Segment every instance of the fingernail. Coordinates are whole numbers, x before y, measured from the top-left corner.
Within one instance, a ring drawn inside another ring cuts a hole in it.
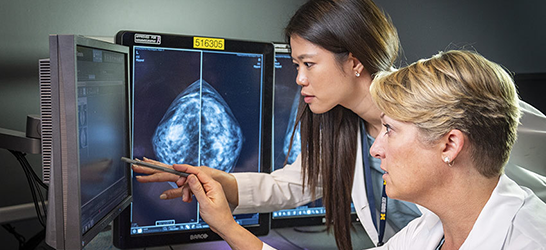
[[[161,194],[160,197],[160,199],[165,200],[167,199],[167,195],[165,194]]]

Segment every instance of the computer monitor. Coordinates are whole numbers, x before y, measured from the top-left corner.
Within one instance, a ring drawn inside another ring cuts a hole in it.
[[[298,126],[294,133],[294,128],[300,95],[301,88],[296,84],[297,71],[292,61],[289,44],[277,43],[275,46],[275,87],[273,119],[273,170],[283,168],[285,164],[292,164],[296,158],[301,152],[301,139]],[[286,209],[272,212],[271,228],[296,227],[300,230],[305,230],[304,226],[325,225],[325,209],[322,205],[322,198],[302,206],[291,209]],[[290,142],[293,132],[294,134],[292,148],[288,157]],[[352,218],[356,221],[356,215],[353,207],[353,213]]]
[[[128,156],[130,152],[130,121],[128,77],[128,48],[118,45],[75,35],[50,35],[49,40],[50,59],[40,60],[40,98],[42,149],[44,180],[49,183],[46,230],[46,243],[57,249],[81,249],[87,244],[119,214],[130,204],[131,196],[130,168],[120,160],[122,156]]]
[[[147,157],[169,164],[182,163],[198,166],[202,165],[228,172],[269,172],[271,168],[271,116],[274,52],[273,45],[268,43],[204,37],[129,31],[120,31],[116,36],[116,43],[130,47],[133,102],[133,156],[137,158]],[[135,248],[216,240],[220,239],[199,216],[199,205],[195,199],[189,204],[180,199],[160,200],[159,195],[166,190],[177,187],[175,183],[140,183],[134,180],[133,204],[114,222],[114,245],[120,248]],[[269,231],[270,214],[255,214],[234,215],[238,223],[256,235],[266,235]]]

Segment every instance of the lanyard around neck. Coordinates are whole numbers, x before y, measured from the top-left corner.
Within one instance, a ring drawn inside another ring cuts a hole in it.
[[[445,241],[445,235],[444,235],[436,248],[436,250],[440,250],[442,247]]]
[[[378,247],[384,244],[383,240],[385,231],[387,214],[387,203],[388,199],[386,193],[385,187],[387,182],[383,181],[383,187],[381,199],[380,216],[379,228],[376,221],[376,212],[375,201],[372,182],[371,170],[371,166],[369,158],[369,147],[365,125],[364,120],[361,120],[361,131],[362,151],[362,155],[364,166],[364,171],[366,186],[366,193],[370,209],[372,220],[375,227],[378,232]]]

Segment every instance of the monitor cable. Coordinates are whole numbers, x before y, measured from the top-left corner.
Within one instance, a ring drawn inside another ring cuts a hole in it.
[[[15,237],[19,244],[19,249],[22,249],[24,246],[26,241],[25,237],[17,232],[14,227],[10,224],[3,224],[2,227]]]
[[[28,181],[36,212],[38,220],[45,229],[46,225],[47,207],[45,201],[45,197],[40,189],[40,187],[44,188],[47,194],[48,187],[38,176],[26,158],[26,154],[22,152],[13,150],[9,150],[17,159],[21,165]]]

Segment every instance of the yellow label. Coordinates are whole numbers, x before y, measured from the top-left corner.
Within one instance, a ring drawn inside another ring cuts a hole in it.
[[[194,48],[205,49],[224,50],[225,43],[224,39],[215,38],[195,37],[193,39],[193,46]]]

